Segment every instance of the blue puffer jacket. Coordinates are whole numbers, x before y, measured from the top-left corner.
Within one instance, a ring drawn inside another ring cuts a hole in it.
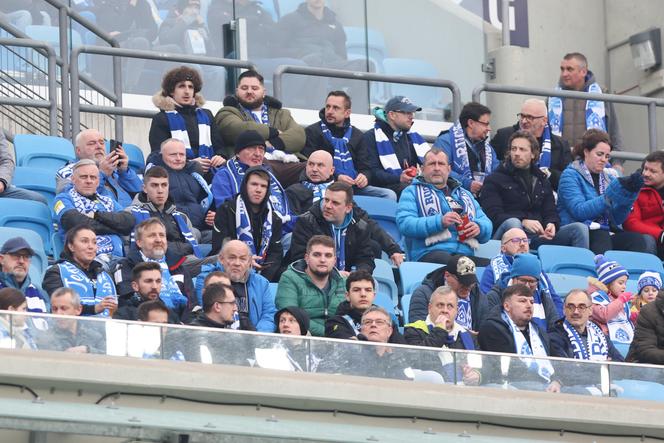
[[[274,316],[276,312],[275,301],[269,286],[269,281],[257,273],[252,269],[246,282],[249,301],[249,319],[258,332],[275,332]],[[204,281],[209,273],[215,271],[224,271],[223,266],[218,262],[215,263],[203,265],[199,274],[195,280],[195,285],[196,293],[199,305],[202,306],[202,293]]]
[[[451,210],[443,191],[423,181],[421,176],[417,176],[413,181],[402,193],[399,201],[396,219],[399,231],[406,237],[406,244],[409,260],[416,261],[429,252],[436,250],[441,250],[453,254],[474,255],[474,250],[466,244],[458,242],[458,233],[455,227],[450,227],[448,232],[452,235],[449,239],[426,246],[425,241],[427,237],[440,233],[444,228],[442,224],[442,216]],[[471,202],[474,208],[475,214],[472,220],[480,226],[480,234],[475,238],[481,243],[485,243],[490,239],[493,227],[491,222],[470,192],[462,188],[459,182],[449,177],[447,184],[453,199],[465,205],[464,200]],[[424,217],[420,210],[417,199],[417,187],[420,183],[432,188],[440,203],[441,213]]]
[[[613,169],[605,168],[602,173],[610,181],[603,195],[599,195],[592,182],[583,175],[580,161],[576,160],[563,171],[559,183],[557,207],[560,217],[562,226],[575,222],[588,223],[602,216],[606,210],[608,214],[609,221],[616,226],[622,224],[630,212],[633,204],[639,193],[626,190],[616,179],[618,174]]]

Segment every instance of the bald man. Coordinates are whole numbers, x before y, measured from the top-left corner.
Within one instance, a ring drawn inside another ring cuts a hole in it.
[[[133,195],[142,191],[143,183],[134,171],[128,167],[128,157],[121,145],[107,155],[105,145],[105,140],[103,136],[97,129],[90,128],[82,131],[75,137],[75,153],[77,160],[69,163],[61,168],[56,173],[56,192],[60,193],[69,190],[72,185],[71,179],[74,163],[79,160],[86,159],[94,160],[98,165],[100,174],[97,194],[112,198],[118,202],[123,209],[132,203]]]
[[[244,324],[246,318],[260,332],[275,332],[274,317],[276,310],[274,297],[270,290],[268,280],[254,271],[252,267],[252,254],[248,246],[240,240],[230,240],[224,244],[218,256],[218,262],[211,264],[203,265],[200,273],[196,279],[196,287],[200,301],[205,279],[210,272],[217,271],[224,271],[230,278],[235,297],[240,323]]]
[[[535,99],[528,99],[523,102],[520,112],[517,114],[518,122],[512,126],[499,129],[491,141],[493,147],[498,157],[502,161],[509,156],[509,148],[507,144],[511,135],[518,130],[526,131],[536,138],[540,147],[539,167],[548,176],[554,190],[557,190],[560,174],[572,160],[570,145],[560,137],[551,133],[548,121],[546,104],[543,100]]]
[[[316,150],[309,155],[305,169],[300,178],[300,182],[287,187],[286,194],[291,208],[296,214],[300,215],[308,211],[314,204],[319,202],[328,186],[338,179],[333,163],[333,156],[325,150]],[[373,220],[369,218],[368,214],[362,209],[354,205],[354,212],[361,218],[369,223],[371,232],[372,248],[376,256],[380,256],[380,251],[383,250],[389,255],[396,266],[400,265],[404,258],[403,252],[396,242]]]

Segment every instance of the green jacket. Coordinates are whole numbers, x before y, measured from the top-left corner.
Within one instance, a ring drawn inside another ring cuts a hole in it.
[[[266,96],[264,101],[268,108],[269,125],[257,123],[252,116],[244,112],[239,103],[236,96],[232,95],[226,97],[223,102],[223,106],[217,113],[215,117],[215,123],[219,126],[224,142],[226,158],[231,158],[234,154],[233,146],[237,137],[246,130],[255,130],[277,149],[294,154],[300,152],[304,146],[306,138],[305,131],[293,118],[289,110],[282,108],[282,103],[272,97]]]
[[[310,318],[310,333],[315,336],[324,336],[324,329],[325,321],[336,313],[338,305],[345,300],[345,280],[335,268],[330,276],[331,280],[330,294],[326,295],[314,284],[309,276],[305,271],[306,265],[304,260],[300,259],[290,265],[282,275],[279,282],[275,301],[278,310],[291,306],[296,306],[305,310]]]

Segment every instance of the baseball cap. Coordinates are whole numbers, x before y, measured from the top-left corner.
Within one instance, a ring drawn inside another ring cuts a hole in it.
[[[397,111],[412,112],[421,111],[422,108],[412,103],[410,99],[404,96],[395,96],[388,101],[384,108],[384,112]]]
[[[476,274],[476,267],[474,262],[468,257],[462,255],[453,256],[448,262],[445,270],[455,276],[459,281],[461,285],[468,287],[478,282]]]
[[[27,250],[31,256],[36,255],[34,251],[27,242],[23,238],[19,237],[15,237],[7,240],[2,246],[0,250],[0,254],[8,254],[15,253],[22,250]]]

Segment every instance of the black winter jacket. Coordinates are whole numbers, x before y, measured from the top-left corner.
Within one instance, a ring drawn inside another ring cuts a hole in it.
[[[642,307],[638,316],[635,334],[626,359],[626,361],[664,365],[664,295],[658,295],[654,302],[649,303]]]
[[[368,154],[369,167],[371,171],[370,184],[374,186],[381,186],[398,184],[400,181],[400,176],[386,171],[381,164],[377,149],[374,130],[369,130],[363,134],[360,149]],[[395,154],[402,169],[406,162],[410,166],[415,166],[419,164],[418,158],[413,145],[406,133],[402,135],[397,142],[393,143]],[[388,139],[392,140],[394,131],[389,124],[382,120],[375,120],[384,132]]]

